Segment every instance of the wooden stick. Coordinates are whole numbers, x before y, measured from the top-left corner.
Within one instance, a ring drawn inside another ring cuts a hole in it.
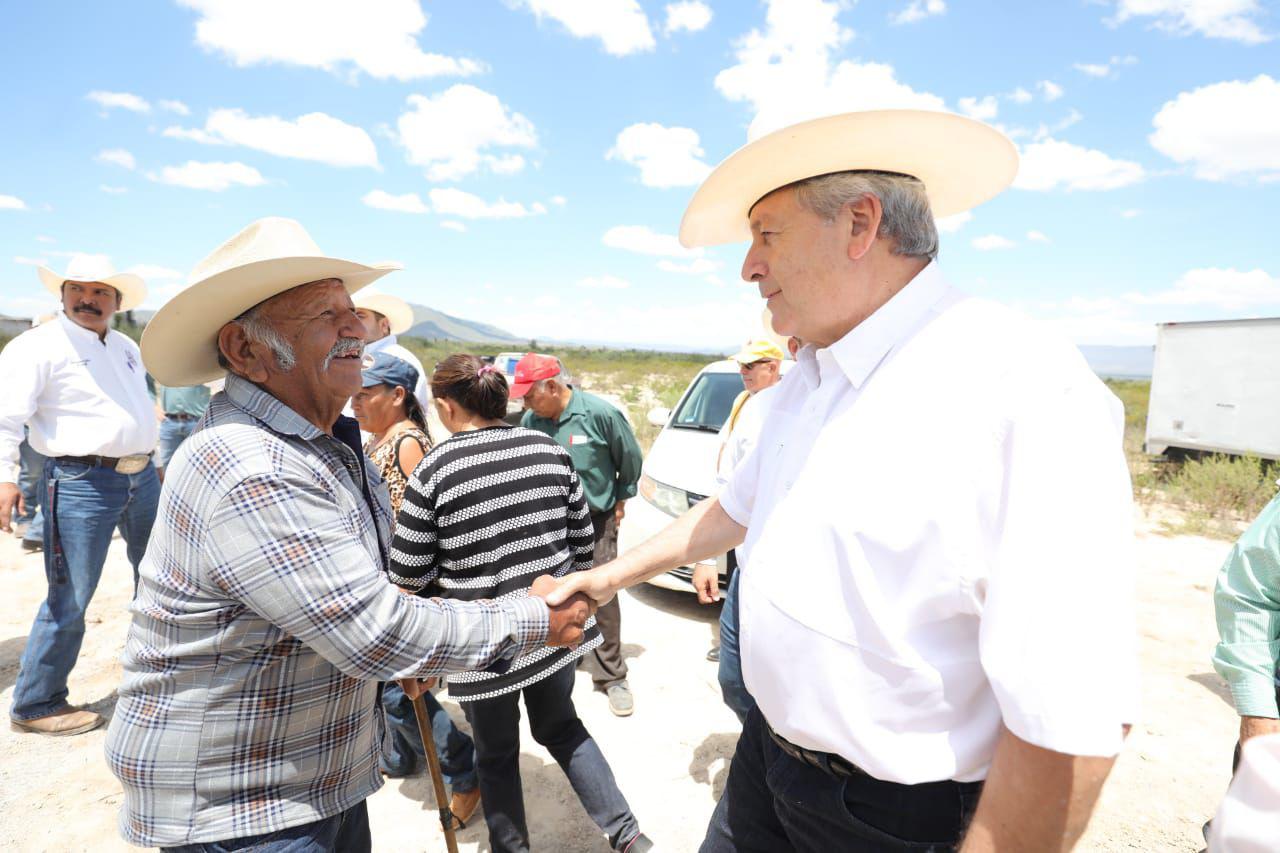
[[[441,825],[444,832],[448,853],[458,853],[455,825],[457,821],[449,807],[449,798],[447,794],[433,735],[429,715],[423,697],[420,695],[412,701],[419,732],[423,745],[433,784]]]

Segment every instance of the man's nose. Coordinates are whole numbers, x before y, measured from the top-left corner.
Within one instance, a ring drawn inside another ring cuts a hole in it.
[[[356,338],[360,339],[362,342],[367,340],[367,333],[363,322],[356,313],[354,309],[348,309],[343,317],[343,321],[339,330],[340,336]]]
[[[747,282],[755,282],[767,276],[768,268],[762,259],[760,253],[756,251],[755,247],[751,247],[745,256],[741,272],[741,278]]]

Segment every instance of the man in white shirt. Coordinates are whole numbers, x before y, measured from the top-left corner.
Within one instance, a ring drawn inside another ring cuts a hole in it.
[[[740,545],[746,565],[740,591],[743,676],[759,707],[748,718],[702,850],[1068,850],[1081,835],[1133,715],[1137,676],[1131,569],[1131,489],[1122,449],[1122,408],[1070,344],[1021,315],[951,289],[935,263],[938,239],[933,217],[964,211],[1000,193],[1016,175],[1016,149],[1000,132],[959,115],[913,111],[875,111],[820,118],[755,140],[718,167],[695,194],[680,229],[686,247],[752,238],[742,271],[772,308],[776,331],[805,339],[796,368],[779,384],[758,444],[717,498],[700,503],[661,533],[616,561],[566,580],[552,600],[580,590],[602,601],[621,587]]]
[[[449,436],[430,401],[430,372],[426,371],[418,358],[408,349],[398,344],[397,336],[406,332],[414,325],[413,309],[402,299],[393,295],[366,289],[353,294],[356,313],[361,320],[366,332],[365,352],[370,355],[383,352],[408,362],[417,372],[419,379],[413,391],[426,414],[429,437],[434,445]],[[351,415],[349,404],[344,414]]]
[[[10,725],[14,730],[55,736],[74,735],[97,728],[105,721],[99,714],[69,705],[67,678],[75,665],[85,630],[84,615],[98,584],[113,533],[118,527],[125,538],[136,585],[137,573],[155,517],[160,485],[150,457],[157,443],[157,425],[137,344],[109,326],[115,312],[134,308],[145,298],[145,285],[139,276],[115,273],[104,256],[76,256],[63,276],[41,266],[39,275],[48,290],[61,296],[63,311],[54,319],[15,338],[0,354],[0,374],[6,378],[6,393],[0,396],[0,528],[8,530],[11,510],[22,503],[17,483],[19,450],[25,424],[29,424],[31,447],[48,457],[44,470],[43,541],[48,593],[28,636],[14,690]]]

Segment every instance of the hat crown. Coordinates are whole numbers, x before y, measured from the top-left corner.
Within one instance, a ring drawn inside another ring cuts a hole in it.
[[[194,267],[188,280],[197,282],[230,269],[261,261],[293,257],[322,257],[323,253],[302,225],[295,220],[282,217],[266,217],[250,224],[222,244]]]
[[[116,275],[116,271],[107,255],[97,254],[78,253],[70,259],[64,276],[66,280],[89,281],[102,281]]]

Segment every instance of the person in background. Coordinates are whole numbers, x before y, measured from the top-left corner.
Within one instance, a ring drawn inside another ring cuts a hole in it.
[[[174,453],[186,438],[190,436],[208,406],[211,395],[210,388],[203,384],[176,388],[161,385],[156,383],[156,410],[161,419],[159,427],[159,440],[155,461],[158,475],[163,483],[164,472]]]
[[[775,384],[781,378],[780,367],[784,354],[779,346],[767,338],[750,339],[742,349],[729,358],[738,364],[744,388],[735,399],[728,416],[720,431],[720,447],[717,459],[717,484],[724,485],[733,466],[732,458],[726,459],[725,449],[747,402],[757,393]]]
[[[511,398],[524,398],[525,411],[520,425],[547,434],[568,451],[585,490],[595,532],[595,564],[606,563],[617,556],[618,527],[624,519],[626,500],[635,495],[644,457],[631,427],[621,412],[609,403],[560,380],[560,363],[555,357],[529,353],[516,364]],[[597,690],[605,692],[611,712],[620,717],[633,714],[634,702],[627,678],[627,666],[621,651],[621,615],[618,601],[614,599],[598,607],[597,618],[604,641],[585,661]]]
[[[116,272],[104,256],[73,256],[65,275],[40,266],[38,274],[45,287],[62,298],[63,309],[57,318],[21,334],[0,351],[0,373],[6,385],[0,399],[0,529],[9,530],[12,508],[24,509],[16,477],[25,424],[29,426],[30,447],[47,457],[43,471],[44,524],[42,533],[48,592],[29,634],[14,689],[10,718],[14,730],[54,736],[81,734],[104,724],[103,716],[68,704],[68,677],[76,663],[85,632],[85,614],[98,585],[114,531],[121,530],[137,586],[137,574],[156,515],[159,483],[151,457],[157,442],[157,426],[137,344],[110,326],[115,313],[136,307],[145,297],[145,283],[137,275]]]
[[[401,298],[373,289],[364,289],[352,295],[357,315],[365,328],[366,354],[386,353],[408,362],[417,372],[419,379],[412,391],[424,408],[427,419],[427,433],[432,443],[441,440],[446,434],[430,402],[429,376],[417,356],[398,342],[398,336],[410,330],[414,323],[413,309]]]
[[[15,517],[15,532],[21,536],[21,547],[25,552],[32,553],[39,551],[43,548],[44,515],[42,511],[42,494],[44,490],[44,467],[48,458],[31,446],[28,434],[30,429],[24,426],[24,437],[19,447],[20,468],[18,481],[25,511]]]
[[[548,571],[556,578],[591,567],[594,532],[583,486],[566,450],[542,433],[504,423],[508,399],[505,375],[473,355],[455,354],[444,360],[431,377],[435,404],[452,437],[435,448],[410,478],[392,548],[390,577],[400,587],[449,600],[518,600],[526,596],[533,578]],[[563,769],[584,808],[617,851],[641,853],[652,848],[617,785],[609,765],[577,715],[572,699],[575,661],[601,643],[600,631],[588,620],[582,646],[522,656],[504,673],[475,672],[449,676],[450,695],[462,704],[475,738],[481,791],[492,849],[497,853],[530,850],[520,776],[519,699],[522,694],[532,733]]]
[[[398,516],[408,479],[431,446],[423,408],[412,389],[418,385],[418,372],[407,362],[384,352],[374,355],[362,372],[362,389],[352,397],[351,407],[362,431],[371,434],[363,448],[387,484],[393,517]],[[449,809],[464,826],[474,812],[480,797],[474,763],[474,747],[471,738],[459,729],[431,692],[423,693],[443,776],[453,791]],[[415,716],[413,703],[396,681],[382,683],[381,701],[387,724],[380,760],[382,774],[393,779],[417,774],[425,761],[425,753]]]

